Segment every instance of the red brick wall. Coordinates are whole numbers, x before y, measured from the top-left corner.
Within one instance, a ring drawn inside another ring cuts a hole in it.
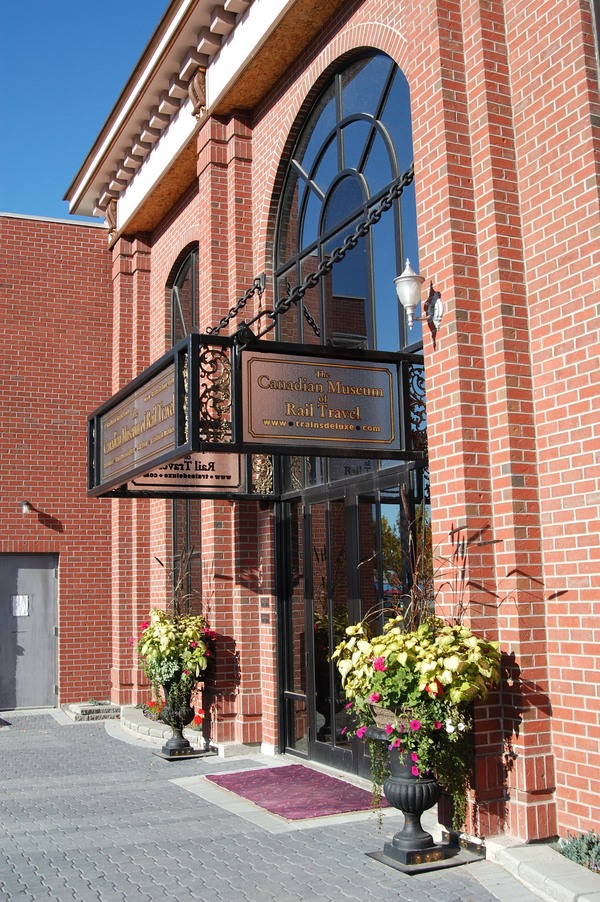
[[[598,316],[600,219],[598,208],[600,145],[598,82],[590,12],[588,3],[538,4],[534,9],[524,2],[507,3],[506,19],[513,98],[515,145],[519,176],[520,211],[526,267],[541,521],[546,635],[558,820],[561,831],[581,832],[598,826],[600,819],[600,704],[594,675],[600,671],[600,332]]]
[[[599,709],[593,674],[598,672],[599,544],[598,326],[597,315],[598,168],[597,85],[589,9],[573,1],[565,5],[514,3],[488,8],[468,0],[398,5],[385,2],[348,3],[255,115],[253,133],[254,239],[258,267],[269,271],[281,170],[277,165],[295,135],[308,98],[332,62],[354,48],[376,46],[391,55],[406,73],[411,88],[421,270],[441,292],[448,311],[436,347],[426,342],[434,542],[448,552],[450,530],[462,525],[469,535],[494,542],[471,550],[470,573],[486,590],[471,592],[469,614],[475,626],[499,637],[503,648],[514,657],[510,678],[479,713],[477,801],[471,827],[485,835],[504,829],[527,840],[591,828],[598,823]]]
[[[0,553],[53,553],[59,555],[58,626],[59,703],[109,699],[110,623],[110,503],[87,498],[86,416],[110,395],[111,329],[112,304],[109,254],[105,230],[87,225],[1,214],[0,219],[0,354],[3,389],[0,447],[2,489],[0,493]],[[19,502],[28,499],[36,510],[24,517]]]
[[[200,244],[200,327],[215,324],[262,269],[271,274],[275,219],[285,160],[303,117],[335,61],[355,48],[376,47],[388,53],[405,72],[411,89],[421,272],[441,291],[447,312],[435,345],[425,338],[434,545],[449,554],[449,532],[459,527],[473,541],[470,556],[469,618],[476,628],[500,639],[511,673],[478,716],[476,789],[469,827],[485,836],[505,830],[527,841],[598,826],[600,712],[595,677],[599,669],[600,445],[598,418],[599,346],[597,297],[598,187],[598,97],[590,15],[585,0],[535,4],[506,0],[502,7],[468,0],[415,0],[401,5],[382,0],[346,3],[251,118],[203,122],[198,135],[198,180],[148,240],[152,273],[135,288],[127,268],[135,256],[127,242],[115,247],[116,324],[115,389],[163,352],[168,320],[165,285],[175,259],[192,241]],[[262,607],[259,598],[273,599],[270,516],[248,505],[202,502],[203,588],[212,624],[227,638],[217,665],[217,739],[277,742],[274,610]],[[159,599],[159,582],[147,582],[145,566],[170,523],[164,501],[141,508],[120,501],[115,517],[115,552],[130,568],[115,586],[116,615],[137,590],[127,574],[137,572],[146,598]],[[115,685],[136,683],[124,666]],[[125,625],[115,635],[122,648]],[[270,284],[263,303],[274,301]]]

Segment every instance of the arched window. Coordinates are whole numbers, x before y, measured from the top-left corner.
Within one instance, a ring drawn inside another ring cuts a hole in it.
[[[408,83],[405,76],[387,55],[376,53],[360,58],[334,76],[321,93],[301,131],[288,165],[280,207],[276,243],[276,282],[279,299],[285,297],[290,286],[299,285],[321,260],[342,244],[390,188],[390,184],[409,167],[412,161],[412,141]],[[415,270],[418,266],[414,189],[411,185],[366,236],[303,298],[307,310],[319,326],[321,337],[316,336],[298,308],[279,319],[279,340],[387,350],[420,349],[422,336],[419,322],[409,331],[398,307],[393,280],[402,270],[404,258],[409,257]]]
[[[327,82],[302,127],[287,166],[281,198],[276,233],[275,276],[278,299],[285,298],[290,288],[300,284],[350,235],[389,191],[392,183],[410,167],[413,158],[409,90],[405,75],[386,54],[373,52],[353,61]],[[403,271],[406,257],[418,272],[418,252],[414,188],[411,184],[372,228],[315,287],[307,291],[302,302],[278,319],[278,340],[390,351],[422,351],[422,327],[417,320],[410,330],[398,302],[393,279]],[[342,479],[348,471],[348,461],[295,458],[284,465],[283,484],[287,490]],[[356,461],[351,470],[358,475],[384,468],[394,462]],[[317,323],[319,335],[310,326],[311,319]]]
[[[194,599],[200,595],[201,577],[201,507],[199,501],[193,503],[189,498],[179,498],[172,501],[172,570],[175,590],[178,586],[179,595],[192,605]],[[198,300],[197,291],[198,249],[196,245],[191,249],[186,249],[174,265],[169,283],[171,308],[171,332],[170,339],[172,346],[197,329],[197,318]]]
[[[173,345],[190,333],[197,330],[197,308],[198,304],[197,287],[198,250],[196,248],[187,254],[177,271],[171,285],[171,340]]]

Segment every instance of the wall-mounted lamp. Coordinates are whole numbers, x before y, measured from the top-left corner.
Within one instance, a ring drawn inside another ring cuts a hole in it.
[[[21,503],[21,510],[24,515],[32,512],[33,511],[33,507],[28,500],[23,500]]]
[[[407,257],[405,268],[401,275],[394,279],[398,300],[406,312],[408,327],[412,328],[414,320],[427,321],[434,330],[438,330],[443,314],[443,306],[440,293],[435,291],[431,284],[430,292],[424,307],[426,315],[422,317],[414,317],[414,311],[420,302],[421,288],[425,279],[414,271]]]

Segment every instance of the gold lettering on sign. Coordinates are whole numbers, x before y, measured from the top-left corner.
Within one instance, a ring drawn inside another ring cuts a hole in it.
[[[112,437],[104,441],[104,453],[108,454],[115,450],[124,444],[131,441],[148,430],[173,417],[175,412],[174,401],[171,401],[166,404],[156,403],[152,409],[145,412],[142,420],[130,426],[123,425],[120,433],[114,432]],[[173,432],[173,428],[169,429],[152,438],[152,441],[156,441],[157,439]]]
[[[334,443],[348,442],[363,446],[386,445],[394,450],[400,446],[395,424],[395,371],[392,366],[374,362],[310,361],[304,356],[275,359],[267,357],[250,357],[243,371],[246,422],[244,428],[246,439],[264,442],[275,439],[292,445],[296,439]]]

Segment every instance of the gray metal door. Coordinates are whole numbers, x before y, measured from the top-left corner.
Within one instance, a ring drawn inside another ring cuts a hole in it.
[[[56,686],[57,676],[56,628],[57,624],[57,554],[0,554],[0,710],[20,708],[53,706],[57,704]]]

